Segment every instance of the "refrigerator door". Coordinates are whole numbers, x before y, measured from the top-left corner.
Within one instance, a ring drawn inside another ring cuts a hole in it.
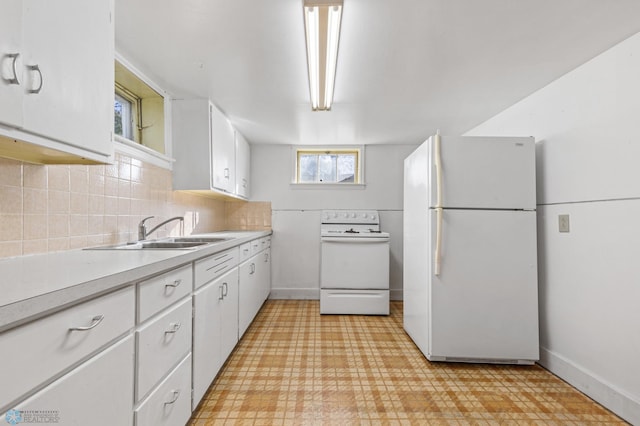
[[[431,174],[429,199],[430,207],[437,207],[437,194],[441,192],[441,208],[499,209],[536,209],[535,172],[535,143],[533,137],[440,137],[440,147],[441,173],[439,178],[435,165],[437,161],[437,137],[433,136],[426,142],[429,144],[430,166],[426,172]]]
[[[537,292],[536,213],[527,211],[445,210],[443,212],[441,266],[439,275],[430,274],[429,284],[429,346],[427,358],[433,360],[506,362],[531,362],[539,359]],[[433,252],[436,224],[436,212],[431,209],[429,213],[430,233],[430,262],[433,262]]]
[[[429,318],[428,313],[429,299],[428,278],[431,274],[431,263],[427,259],[430,243],[428,216],[429,212],[427,195],[429,186],[428,177],[429,159],[428,144],[424,143],[405,159],[404,166],[403,228],[403,325],[405,330],[424,354],[428,354],[428,342]]]

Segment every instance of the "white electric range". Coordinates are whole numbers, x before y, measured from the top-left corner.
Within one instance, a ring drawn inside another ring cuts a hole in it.
[[[321,247],[320,314],[344,314],[389,315],[389,234],[380,230],[379,213],[374,210],[324,210],[322,214],[321,231]]]

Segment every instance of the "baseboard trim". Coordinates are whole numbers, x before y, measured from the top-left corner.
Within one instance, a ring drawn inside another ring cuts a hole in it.
[[[316,288],[292,289],[294,288],[272,288],[270,294],[269,299],[275,299],[286,300],[290,299],[309,300],[320,300],[320,289]],[[394,289],[390,289],[390,300],[395,301],[399,301],[403,300],[403,295],[402,290]]]
[[[320,292],[319,288],[304,288],[300,289],[286,288],[272,288],[270,294],[269,298],[271,299],[290,300],[288,299],[301,300],[320,300]]]
[[[390,300],[395,301],[402,301],[403,299],[403,290],[401,289],[395,289],[391,288],[390,291]]]
[[[625,420],[631,423],[640,425],[640,401],[634,399],[600,378],[588,371],[576,365],[569,360],[545,348],[541,347],[539,364],[551,372],[567,382],[591,398],[604,406]]]

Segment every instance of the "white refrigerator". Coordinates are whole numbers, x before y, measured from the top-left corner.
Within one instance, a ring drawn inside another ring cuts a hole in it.
[[[404,328],[429,361],[439,361],[531,364],[539,359],[535,167],[535,143],[532,137],[449,137],[437,135],[431,137],[404,160],[404,289]]]

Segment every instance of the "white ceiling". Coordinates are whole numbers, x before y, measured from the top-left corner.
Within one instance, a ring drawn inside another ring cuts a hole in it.
[[[333,107],[330,112],[310,110],[302,9],[302,0],[116,0],[116,50],[176,98],[209,97],[251,143],[330,144],[419,143],[438,129],[444,134],[461,134],[640,30],[640,0],[345,0]]]

